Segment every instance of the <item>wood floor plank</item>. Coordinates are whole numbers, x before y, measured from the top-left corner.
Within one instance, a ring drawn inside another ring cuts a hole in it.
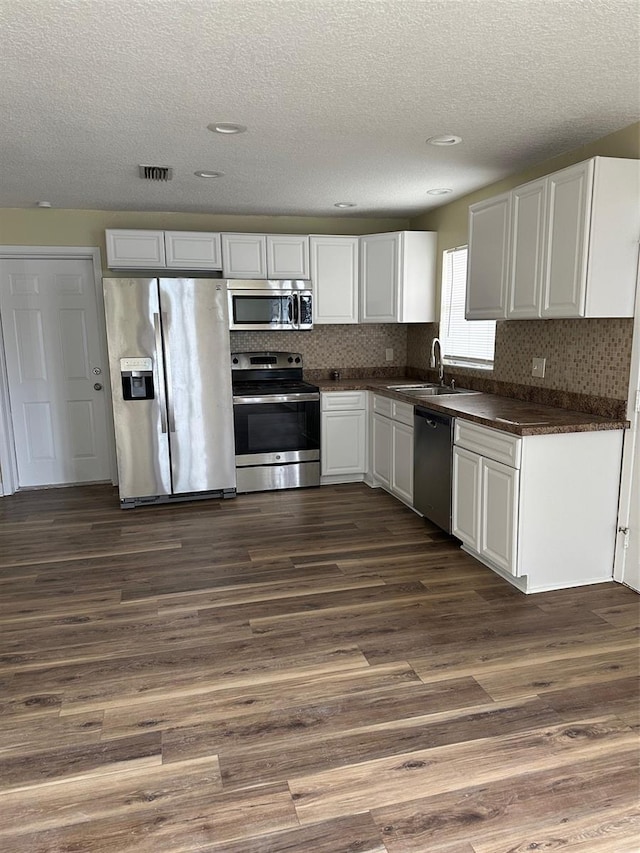
[[[183,698],[173,697],[170,703],[163,699],[130,705],[126,704],[106,711],[103,722],[103,738],[126,736],[144,730],[167,729],[240,719],[260,712],[278,718],[281,712],[313,702],[330,702],[362,693],[369,694],[391,691],[408,683],[419,683],[418,676],[406,662],[376,666],[363,666],[341,670],[332,667],[325,671],[314,669],[287,679],[273,679],[222,689],[213,686],[210,690]]]
[[[535,846],[534,835],[541,830],[560,829],[562,834],[571,834],[584,818],[605,817],[615,809],[631,807],[638,796],[633,774],[638,762],[632,752],[608,755],[562,767],[522,773],[488,783],[413,800],[374,810],[373,817],[380,829],[389,853],[423,853],[430,850],[446,853],[466,836],[477,851],[486,845],[500,853],[513,849],[531,850],[566,849],[558,840],[556,847]]]
[[[256,745],[251,751],[244,745],[234,748],[234,744],[223,745],[220,749],[221,770],[225,787],[241,787],[251,784],[252,779],[264,782],[288,779],[290,784],[298,777],[360,762],[366,762],[454,743],[458,744],[469,741],[526,730],[534,725],[540,726],[557,722],[559,717],[539,700],[535,699],[526,703],[509,706],[483,706],[456,711],[455,719],[438,713],[427,716],[399,716],[376,725],[374,714],[372,723],[348,728],[348,723],[340,723],[340,730],[314,733],[309,735],[294,733],[279,749],[277,740],[271,745]],[[306,722],[305,716],[301,715],[301,726]]]
[[[190,795],[190,802],[184,809],[179,806],[174,810],[169,802],[166,807],[152,804],[129,813],[124,818],[120,815],[96,818],[34,832],[21,833],[7,839],[12,853],[50,853],[54,851],[81,851],[85,853],[111,853],[115,850],[131,853],[157,853],[167,851],[200,851],[208,844],[242,839],[247,835],[268,834],[298,825],[288,789],[285,785],[250,789],[239,794],[208,794],[196,788]],[[96,789],[95,795],[98,800],[101,794]]]
[[[359,814],[344,818],[278,832],[229,843],[208,845],[202,849],[203,853],[296,853],[296,851],[309,851],[309,853],[387,853],[387,849],[381,839],[378,829],[369,814]]]
[[[293,759],[298,767],[301,761],[311,768],[311,758],[299,758],[308,740],[318,743],[323,756],[329,758],[328,738],[337,733],[348,736],[355,730],[361,730],[363,718],[369,726],[380,722],[393,723],[454,707],[458,710],[491,701],[473,679],[439,683],[433,687],[416,682],[396,687],[394,691],[367,692],[350,696],[339,695],[334,701],[325,698],[321,703],[297,705],[283,710],[275,717],[270,713],[257,713],[234,720],[168,730],[163,736],[163,756],[166,761],[198,756],[206,748],[225,755],[237,748],[251,752],[251,774],[257,774],[261,764],[258,756],[267,741],[265,762],[270,768]],[[348,745],[344,744],[333,749],[332,757],[341,750],[346,755]],[[377,734],[377,746],[383,750],[383,734]],[[359,742],[363,757],[369,751]],[[291,757],[283,753],[290,749],[297,754]],[[237,775],[242,776],[242,770],[236,770]],[[547,719],[550,711],[545,707]]]
[[[3,837],[25,835],[110,817],[125,820],[128,814],[145,810],[152,806],[153,810],[164,809],[189,808],[190,799],[194,792],[203,797],[210,797],[221,792],[222,786],[217,756],[208,756],[202,759],[169,765],[148,766],[89,778],[57,780],[52,784],[45,784],[16,792],[4,793],[2,798],[3,808],[0,812],[0,847]]]
[[[118,769],[161,764],[161,736],[153,731],[135,736],[101,743],[87,744],[72,747],[55,745],[51,748],[0,754],[0,790],[16,790],[30,788],[54,779],[81,778],[114,772]]]
[[[563,688],[614,681],[622,677],[637,677],[640,672],[640,660],[636,647],[607,653],[567,659],[558,659],[512,668],[507,671],[477,674],[476,679],[496,701],[520,696],[541,694]]]
[[[604,751],[623,752],[635,748],[637,742],[634,732],[615,718],[603,718],[531,730],[511,735],[416,751],[297,778],[290,785],[299,818],[303,824],[403,802],[409,797],[413,798],[457,789],[464,777],[470,785],[485,784],[509,775],[516,775],[524,765],[531,771],[564,766],[596,756]]]

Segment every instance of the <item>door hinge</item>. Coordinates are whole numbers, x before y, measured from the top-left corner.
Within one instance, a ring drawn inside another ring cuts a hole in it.
[[[624,538],[623,547],[624,549],[628,549],[629,545],[629,527],[618,526],[618,532],[623,534]]]

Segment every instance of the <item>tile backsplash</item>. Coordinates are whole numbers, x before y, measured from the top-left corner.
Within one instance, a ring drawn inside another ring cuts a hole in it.
[[[577,319],[502,321],[497,323],[494,371],[462,371],[503,383],[515,384],[618,400],[627,399],[633,329],[633,320],[627,318]],[[429,353],[431,341],[437,330],[437,324],[419,324],[408,328],[408,367],[418,371],[429,369]],[[531,359],[539,357],[546,358],[546,373],[543,379],[531,377]]]
[[[627,399],[633,330],[633,318],[608,318],[604,319],[579,319],[527,321],[505,321],[497,325],[494,379],[616,399]],[[546,357],[546,373],[543,379],[531,377],[531,362],[534,357]]]
[[[396,375],[403,372],[407,364],[407,326],[399,324],[374,324],[344,325],[321,324],[308,331],[234,331],[230,333],[232,351],[272,350],[279,351],[293,351],[302,353],[305,369],[314,371],[338,369],[346,376],[349,369],[369,369],[378,368],[393,369]],[[386,359],[387,349],[393,349],[393,357],[390,361]]]

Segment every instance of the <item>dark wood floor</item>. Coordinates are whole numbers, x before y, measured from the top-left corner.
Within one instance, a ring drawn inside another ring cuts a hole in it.
[[[102,486],[23,493],[0,500],[0,849],[6,853],[173,853],[196,850],[211,853],[424,853],[517,853],[536,850],[584,853],[630,853],[638,850],[638,595],[614,583],[526,597],[459,550],[457,544],[383,492],[355,485],[120,511],[114,489]]]

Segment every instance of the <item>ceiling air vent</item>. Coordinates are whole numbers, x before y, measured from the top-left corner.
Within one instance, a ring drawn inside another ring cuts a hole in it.
[[[173,172],[172,168],[166,166],[144,165],[139,165],[139,177],[145,180],[154,181],[168,181],[172,179]]]

